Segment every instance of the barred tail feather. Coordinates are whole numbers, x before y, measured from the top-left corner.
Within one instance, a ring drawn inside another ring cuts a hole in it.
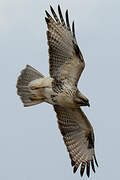
[[[20,76],[18,78],[16,88],[17,86],[17,93],[20,97],[25,107],[35,105],[40,103],[43,102],[42,98],[37,99],[30,89],[29,85],[31,81],[38,79],[44,78],[44,76],[39,72],[35,69],[29,65],[26,65],[25,69],[22,70]]]

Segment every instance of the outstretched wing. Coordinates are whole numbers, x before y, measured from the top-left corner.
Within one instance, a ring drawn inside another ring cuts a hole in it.
[[[69,24],[68,9],[66,12],[66,24],[63,18],[61,10],[59,4],[58,6],[58,11],[60,19],[57,16],[55,12],[51,6],[50,7],[54,18],[53,19],[47,11],[46,12],[47,17],[45,18],[47,23],[48,28],[47,35],[48,42],[49,48],[49,55],[50,73],[51,77],[52,77],[58,81],[63,81],[66,79],[76,85],[83,70],[85,65],[83,57],[77,44],[75,35],[74,22],[72,24],[72,32]]]
[[[54,106],[54,110],[56,111],[57,115],[59,128],[63,136],[63,139],[65,143],[71,159],[71,163],[73,167],[73,172],[75,173],[77,170],[80,164],[81,164],[80,173],[82,177],[83,174],[86,166],[86,171],[88,178],[90,174],[90,165],[95,173],[94,161],[98,167],[98,164],[95,156],[94,145],[94,136],[93,129],[91,125],[86,116],[81,109],[66,109],[62,107],[58,106]]]

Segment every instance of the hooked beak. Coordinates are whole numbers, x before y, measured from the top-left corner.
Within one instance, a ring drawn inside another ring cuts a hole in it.
[[[75,100],[75,102],[81,106],[86,106],[90,107],[90,104],[88,99],[78,98],[73,99]]]
[[[90,104],[88,100],[88,107],[90,107]]]
[[[82,101],[80,104],[80,106],[86,106],[90,107],[90,105],[89,101]]]
[[[89,101],[83,94],[78,91],[77,92],[75,99],[74,97],[75,102],[81,106],[86,106],[90,107]]]

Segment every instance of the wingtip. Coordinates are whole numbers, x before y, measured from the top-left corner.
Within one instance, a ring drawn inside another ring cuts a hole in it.
[[[68,17],[68,8],[65,13],[65,16]]]
[[[45,10],[46,16],[49,17],[50,17],[50,15],[47,10]]]
[[[69,21],[68,8],[66,11],[66,15],[65,13],[66,17],[66,23],[69,31],[71,31],[71,29]]]
[[[52,6],[50,5],[51,12],[52,11],[54,11]]]
[[[59,23],[59,19],[56,13],[51,5],[50,4],[50,8],[53,16],[57,23]]]
[[[60,5],[58,5],[58,11],[61,22],[63,26],[65,26],[65,22],[63,17]]]
[[[85,163],[82,163],[80,170],[80,172],[81,178],[83,176],[85,168]]]
[[[45,20],[47,24],[49,23],[49,19],[46,17],[45,16]]]
[[[93,158],[91,161],[91,166],[94,173],[95,173],[95,168]]]
[[[60,5],[58,3],[58,7],[60,10]]]
[[[74,165],[73,172],[75,174],[78,168],[75,166]]]
[[[66,13],[68,13],[68,9],[66,9]]]
[[[66,11],[66,15],[68,18],[69,21],[69,16],[68,9]]]
[[[86,171],[87,176],[90,177],[90,162],[87,162]]]
[[[71,163],[72,167],[76,164],[75,161],[71,160]]]
[[[94,155],[94,159],[97,167],[99,167],[95,154]]]
[[[61,10],[61,8],[59,4],[58,5],[58,12],[62,11]]]

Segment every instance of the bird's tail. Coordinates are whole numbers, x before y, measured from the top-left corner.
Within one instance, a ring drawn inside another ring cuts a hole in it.
[[[35,90],[33,91],[30,86],[31,82],[35,82],[33,81],[37,80],[39,81],[45,77],[39,72],[35,69],[29,65],[26,65],[25,69],[22,70],[20,76],[18,78],[16,88],[17,86],[17,93],[20,97],[25,107],[28,106],[30,106],[38,104],[44,101],[42,95],[41,97],[39,92],[39,96],[35,95],[37,94],[37,90]],[[34,93],[32,92],[36,92],[36,94]]]

